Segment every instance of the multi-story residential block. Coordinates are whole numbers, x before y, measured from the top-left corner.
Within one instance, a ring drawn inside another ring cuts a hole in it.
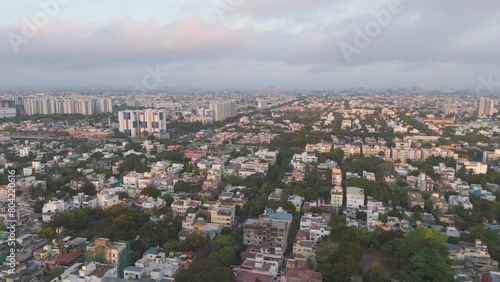
[[[119,126],[120,132],[125,132],[129,137],[142,136],[148,134],[159,133],[167,130],[167,119],[166,121],[167,114],[166,110],[156,109],[147,109],[145,110],[134,110],[122,111],[118,112]]]
[[[269,163],[269,164],[273,164],[276,162],[277,154],[278,156],[278,151],[270,151],[267,149],[263,149],[257,151],[252,154],[249,155],[249,158],[252,159],[259,159]]]
[[[342,184],[342,172],[340,168],[333,168],[332,171],[332,175],[331,184],[335,186],[341,186]]]
[[[455,195],[450,195],[448,199],[448,207],[450,211],[455,207],[457,206],[461,206],[465,209],[467,210],[471,210],[473,209],[473,205],[470,201],[469,196]]]
[[[322,274],[311,269],[307,267],[308,263],[307,258],[301,258],[297,256],[292,259],[288,259],[286,266],[286,270],[283,276],[281,277],[280,282],[294,282],[298,281],[305,282],[319,282],[323,281]]]
[[[112,99],[102,98],[92,98],[84,96],[76,96],[71,98],[69,97],[64,98],[43,96],[44,97],[28,97],[23,99],[22,102],[24,109],[25,115],[45,114],[43,115],[58,114],[75,114],[92,115],[100,113],[112,113]]]
[[[434,189],[435,182],[432,179],[432,178],[424,173],[421,173],[417,178],[416,185],[416,189],[417,189],[424,192],[432,192]]]
[[[42,213],[58,213],[62,212],[66,209],[66,205],[64,201],[62,200],[53,200],[44,204],[44,205],[42,209]]]
[[[329,226],[330,220],[331,215],[326,213],[318,214],[307,213],[302,216],[300,223],[300,227],[299,230],[305,231],[308,235],[308,239],[317,242],[321,237],[331,235],[331,227]]]
[[[276,261],[280,266],[283,261],[284,257],[284,252],[283,248],[279,247],[273,247],[268,241],[264,241],[262,245],[258,246],[248,246],[245,251],[242,252],[240,256],[244,260],[248,258],[252,258],[261,257],[265,260],[270,261]]]
[[[311,240],[299,240],[293,244],[293,254],[296,255],[300,255],[306,259],[310,259],[313,260],[316,258],[317,246],[317,241]]]
[[[210,110],[212,111],[213,115],[213,120],[216,121],[223,121],[229,117],[233,117],[237,115],[237,112],[236,101],[232,100],[228,101],[222,102],[216,102],[210,103]]]
[[[305,149],[306,152],[309,153],[317,152],[322,153],[327,153],[331,151],[333,144],[328,142],[319,142],[321,143],[313,144],[306,144]]]
[[[249,161],[245,163],[241,164],[239,171],[239,176],[243,177],[247,177],[258,173],[266,174],[269,168],[269,164],[267,163],[261,163],[257,160],[253,161]]]
[[[300,162],[309,163],[316,162],[316,163],[318,162],[318,158],[316,155],[305,152],[301,153],[303,154],[294,154],[293,157],[293,161]]]
[[[197,201],[190,199],[192,198],[187,198],[185,199],[178,199],[174,201],[171,205],[172,212],[177,215],[184,215],[186,212],[189,207],[195,208],[201,205],[202,203],[201,201]]]
[[[440,210],[443,214],[449,211],[448,203],[443,195],[437,192],[433,192],[430,197],[431,203],[432,201],[433,210]]]
[[[456,163],[456,169],[457,173],[463,166],[467,172],[471,171],[474,174],[487,174],[488,166],[486,163],[470,161],[466,159],[458,159]]]
[[[180,271],[180,265],[178,259],[174,258],[170,258],[162,251],[157,247],[152,247],[144,253],[143,257],[137,261],[136,261],[134,266],[128,266],[123,272],[123,277],[128,281],[145,281],[146,279],[149,281],[170,281],[177,276]]]
[[[493,99],[488,97],[480,97],[478,102],[478,106],[477,113],[479,117],[486,117],[491,116],[494,112],[494,108],[495,104]]]
[[[131,255],[129,246],[127,242],[113,242],[107,238],[98,238],[93,242],[88,245],[85,250],[85,261],[94,261],[102,263],[106,263],[118,266],[120,273],[128,266],[131,264]]]
[[[285,221],[258,219],[248,219],[243,223],[244,239],[244,244],[247,245],[260,246],[264,241],[269,241],[272,246],[276,246],[284,248],[286,247],[288,237],[288,233],[290,225],[289,223]]]
[[[93,262],[77,263],[66,269],[59,277],[57,281],[66,282],[102,282],[116,279],[119,277],[118,268],[116,265],[99,263],[91,261]]]
[[[359,207],[364,205],[365,198],[364,189],[356,187],[347,187],[346,192],[346,203],[347,207],[354,208],[359,208]]]
[[[222,206],[220,207],[215,207],[210,210],[210,222],[212,223],[219,224],[222,226],[227,227],[231,227],[234,225],[235,219],[235,206],[228,207]]]
[[[337,208],[343,205],[343,190],[341,186],[337,186],[331,189],[331,200],[330,202],[333,207]]]
[[[425,202],[422,196],[419,192],[409,192],[407,198],[408,196],[408,206],[410,209],[416,206],[420,206],[423,210],[424,208]]]

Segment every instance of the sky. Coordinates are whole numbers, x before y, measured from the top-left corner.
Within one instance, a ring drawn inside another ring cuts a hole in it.
[[[39,89],[84,88],[90,89],[111,88],[152,90],[170,87],[225,89],[265,89],[271,87],[293,90],[338,90],[361,87],[379,89],[419,86],[425,89],[453,88],[457,89],[500,88],[500,0],[473,1],[465,0],[201,0],[15,0],[0,0],[0,89],[12,88]]]

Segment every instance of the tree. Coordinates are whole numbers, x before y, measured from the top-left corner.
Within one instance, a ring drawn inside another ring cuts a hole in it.
[[[56,232],[54,228],[50,227],[45,227],[47,228],[42,229],[38,235],[43,238],[48,239],[46,240],[50,241],[55,238],[56,238]]]
[[[182,152],[178,151],[165,151],[158,153],[156,156],[156,160],[159,161],[165,160],[169,160],[173,162],[184,162],[185,160],[184,155]]]
[[[94,184],[88,181],[86,181],[82,186],[82,188],[81,189],[84,194],[87,195],[93,196],[96,195],[96,188]]]
[[[177,192],[191,192],[191,188],[192,188],[190,184],[182,180],[180,180],[176,182],[174,186],[174,191]]]
[[[166,206],[170,206],[173,203],[174,199],[172,195],[167,193],[166,193],[160,197],[164,200],[165,200],[166,204]]]
[[[162,246],[164,250],[167,253],[178,251],[178,244],[179,244],[177,240],[168,239]]]
[[[203,237],[195,233],[194,233],[188,237],[185,242],[186,242],[188,249],[192,251],[197,251],[203,247],[207,242],[206,238]]]
[[[209,258],[209,259],[218,261],[222,264],[226,266],[229,266],[234,259],[234,257],[237,255],[233,246],[227,246],[215,252],[210,253]]]
[[[452,281],[452,270],[448,262],[448,253],[444,245],[446,241],[446,235],[439,231],[428,228],[420,228],[410,231],[405,238],[398,238],[386,243],[382,247],[382,251],[386,254],[392,257],[396,265],[406,274],[413,278],[412,280],[421,281]]]
[[[149,197],[158,198],[160,195],[161,197],[161,193],[156,187],[150,186],[148,186],[141,191],[141,195],[144,195]]]
[[[36,186],[30,186],[29,191],[30,196],[32,200],[36,200],[43,199],[45,195],[45,188],[44,190],[41,184],[37,184]]]
[[[383,282],[387,281],[384,271],[381,265],[378,261],[375,261],[372,265],[370,270],[369,271],[369,282]]]
[[[64,267],[56,267],[50,272],[49,276],[46,277],[44,281],[51,281],[58,277],[64,273],[65,269]]]
[[[127,192],[121,191],[119,192],[117,192],[117,194],[120,200],[121,199],[127,199],[129,198],[129,194]]]
[[[187,270],[182,271],[175,281],[181,282],[204,281],[232,282],[236,282],[233,272],[229,269],[216,260],[204,259],[195,261]]]

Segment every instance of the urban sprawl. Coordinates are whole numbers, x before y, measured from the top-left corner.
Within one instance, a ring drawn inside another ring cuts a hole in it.
[[[0,93],[0,209],[0,280],[5,281],[60,281],[64,282],[159,281],[319,282],[324,281],[500,281],[500,115],[498,97],[473,95],[468,93],[427,92],[415,88],[376,92],[356,90],[346,92],[284,92],[274,89],[259,91],[177,91],[152,93],[76,92]]]

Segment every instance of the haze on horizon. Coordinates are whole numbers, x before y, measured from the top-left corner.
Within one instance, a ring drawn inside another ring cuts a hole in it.
[[[356,29],[364,30],[369,23],[376,20],[374,15],[387,11],[393,1],[379,0],[169,0],[152,0],[136,1],[124,0],[90,1],[60,0],[20,0],[2,2],[0,13],[0,88],[119,88],[132,89],[141,84],[148,68],[158,68],[170,75],[159,81],[158,87],[221,88],[266,88],[272,86],[287,89],[341,89],[359,87],[378,89],[418,86],[428,89],[446,88],[473,89],[478,85],[478,77],[491,77],[500,82],[500,2],[496,0],[477,2],[462,0],[401,0],[397,10],[364,47],[355,44]],[[39,4],[53,1],[63,2],[30,39],[22,36],[27,21],[33,22],[33,16],[44,11]],[[347,44],[359,50],[347,59],[340,47]],[[19,40],[20,35],[24,41],[13,48],[13,40]]]

